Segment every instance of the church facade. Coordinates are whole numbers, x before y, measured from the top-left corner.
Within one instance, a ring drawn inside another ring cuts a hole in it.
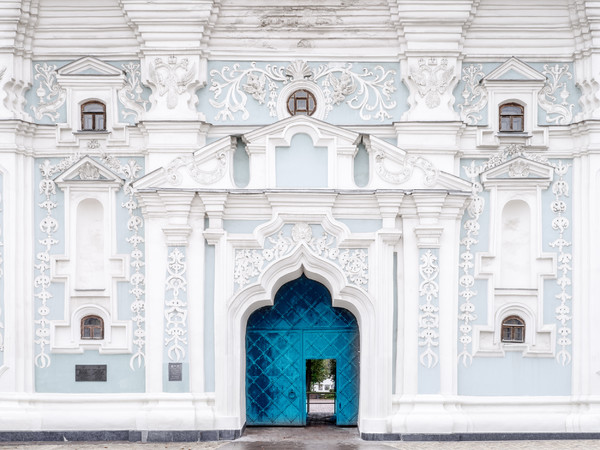
[[[336,359],[336,425],[356,425],[363,439],[398,439],[405,435],[452,435],[503,433],[557,433],[572,436],[599,432],[600,420],[600,316],[598,262],[600,214],[600,49],[597,38],[600,10],[582,0],[539,1],[452,0],[445,2],[394,0],[334,0],[311,4],[217,0],[141,2],[137,0],[20,0],[0,4],[0,439],[86,438],[149,440],[235,439],[250,425],[306,425],[306,360]]]

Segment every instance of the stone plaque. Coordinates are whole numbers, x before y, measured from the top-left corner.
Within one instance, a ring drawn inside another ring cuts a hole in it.
[[[169,381],[182,381],[182,363],[169,363]]]
[[[75,365],[75,382],[88,381],[98,381],[107,382],[107,365]]]

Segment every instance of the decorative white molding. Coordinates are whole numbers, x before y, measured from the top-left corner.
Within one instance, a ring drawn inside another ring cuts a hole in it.
[[[274,262],[291,253],[298,246],[305,245],[313,254],[335,262],[340,266],[349,283],[367,290],[368,280],[368,253],[363,249],[340,249],[336,244],[337,238],[324,231],[320,238],[313,237],[312,227],[305,223],[298,223],[293,226],[289,236],[285,235],[284,230],[269,236],[264,240],[272,245],[259,250],[253,249],[236,250],[235,255],[234,281],[237,285],[237,290],[241,289],[248,284],[261,273],[267,264]]]
[[[465,83],[462,95],[464,102],[458,105],[461,112],[461,119],[469,125],[476,125],[483,117],[479,114],[487,104],[487,92],[481,81],[485,75],[480,64],[474,65],[472,64],[463,68],[463,75],[462,79]]]
[[[53,122],[57,122],[59,115],[58,110],[66,100],[67,92],[57,83],[57,78],[56,65],[42,64],[35,64],[34,69],[36,73],[34,77],[40,84],[36,92],[39,99],[39,105],[31,107],[37,120],[41,120],[45,115]]]
[[[428,160],[420,156],[407,155],[399,162],[396,158],[393,162],[398,168],[392,169],[386,165],[386,160],[389,159],[383,151],[377,151],[374,156],[375,158],[375,170],[378,176],[383,180],[395,184],[402,184],[411,178],[415,167],[420,168],[424,173],[424,181],[425,185],[430,186],[434,185],[438,179],[439,173],[433,164]]]
[[[246,107],[248,94],[261,105],[266,103],[271,117],[277,117],[277,102],[280,86],[290,83],[311,81],[316,87],[319,82],[325,101],[324,119],[335,106],[345,103],[351,108],[359,111],[361,119],[366,120],[376,119],[382,121],[391,118],[388,111],[397,105],[390,95],[396,90],[394,76],[396,72],[392,70],[386,70],[381,66],[376,66],[372,71],[366,68],[362,69],[361,73],[352,72],[353,65],[348,63],[342,66],[321,65],[317,68],[311,68],[306,61],[298,60],[286,66],[267,65],[264,69],[257,67],[254,61],[248,69],[241,69],[239,64],[224,67],[219,71],[214,69],[209,73],[212,77],[210,91],[214,93],[214,98],[209,100],[210,104],[219,110],[215,117],[216,120],[233,120],[236,112],[242,112],[242,120],[247,120],[250,114]]]
[[[420,303],[419,308],[420,312],[419,317],[419,346],[424,348],[419,357],[420,363],[427,368],[431,368],[438,364],[439,357],[436,349],[439,345],[439,307],[434,304],[434,299],[438,298],[439,290],[439,285],[436,280],[439,274],[439,268],[438,259],[431,249],[427,249],[427,251],[421,255],[420,259],[419,272],[421,279],[419,287],[419,298],[425,299],[425,303]]]
[[[561,65],[557,64],[553,66],[545,64],[543,74],[547,76],[547,82],[538,94],[539,105],[547,113],[546,120],[549,123],[555,123],[559,125],[566,125],[572,122],[572,113],[574,105],[567,102],[569,95],[567,87],[566,79],[572,79],[573,75],[569,72],[569,68],[568,64]],[[558,104],[557,93],[562,101]]]
[[[448,68],[448,60],[443,57],[439,63],[436,58],[430,58],[427,60],[420,58],[417,67],[411,67],[410,72],[410,78],[416,83],[419,95],[425,100],[426,106],[430,109],[437,108],[441,103],[441,96],[446,92],[453,77],[454,69],[453,67]]]
[[[472,184],[470,201],[467,211],[469,218],[463,226],[467,234],[461,239],[460,244],[465,249],[460,255],[459,267],[462,271],[459,281],[460,288],[459,296],[463,298],[458,317],[460,323],[459,328],[460,333],[459,342],[463,347],[458,355],[458,359],[466,367],[472,363],[472,322],[478,318],[475,312],[475,305],[470,300],[478,294],[473,288],[475,283],[474,270],[474,254],[472,248],[479,242],[477,238],[480,227],[478,220],[484,209],[485,201],[483,197],[479,195],[484,189],[477,179],[479,172],[473,161],[470,166],[462,166]]]
[[[166,291],[172,291],[171,299],[165,299],[165,308],[164,315],[166,320],[165,327],[165,332],[166,336],[164,345],[168,347],[168,356],[171,361],[180,361],[185,357],[187,342],[187,304],[184,300],[180,298],[180,291],[186,291],[187,282],[185,273],[187,268],[185,258],[185,254],[178,248],[175,249],[169,253],[167,266],[168,276],[166,280]]]
[[[179,171],[184,166],[192,178],[200,184],[206,185],[214,183],[222,179],[227,171],[227,153],[224,151],[219,151],[210,159],[216,162],[212,170],[203,170],[201,167],[208,161],[200,160],[194,156],[176,158],[166,166],[166,177],[169,183],[173,185],[180,185],[182,181],[182,177]]]
[[[189,64],[188,58],[182,58],[179,62],[177,56],[169,56],[166,63],[162,58],[156,58],[150,63],[149,68],[150,79],[157,88],[157,92],[159,97],[166,95],[167,100],[166,105],[168,109],[175,109],[179,101],[179,96],[183,94],[193,82],[195,75],[195,63]]]
[[[133,115],[136,121],[142,120],[148,102],[143,99],[141,95],[143,91],[141,80],[140,64],[131,62],[127,64],[122,64],[121,66],[125,73],[126,79],[126,83],[124,87],[118,91],[118,98],[125,109],[121,112],[123,119]]]
[[[52,176],[65,170],[81,159],[77,153],[53,165],[47,159],[39,166],[42,178],[39,184],[39,190],[45,197],[43,202],[39,203],[39,207],[46,211],[46,215],[41,221],[39,226],[45,236],[40,242],[44,249],[37,253],[35,267],[37,273],[34,279],[35,298],[40,302],[37,311],[40,318],[35,320],[35,334],[34,343],[40,347],[36,350],[35,365],[40,368],[45,368],[50,365],[51,359],[47,351],[50,344],[50,321],[48,317],[50,313],[50,307],[48,303],[52,296],[49,290],[51,284],[50,267],[52,248],[60,242],[53,235],[58,231],[59,223],[53,215],[53,211],[58,205],[56,201],[56,184]]]
[[[570,324],[571,318],[570,304],[572,300],[569,290],[571,283],[570,273],[572,269],[572,254],[566,250],[573,244],[566,240],[564,235],[570,224],[566,215],[567,205],[565,200],[569,195],[569,186],[564,177],[568,172],[570,165],[559,162],[553,166],[558,179],[552,185],[552,191],[554,198],[550,206],[555,216],[552,221],[552,228],[558,232],[558,237],[548,244],[553,248],[557,248],[558,274],[556,282],[560,288],[560,293],[555,296],[560,301],[560,305],[556,308],[556,318],[560,325],[558,329],[559,336],[557,343],[560,349],[556,356],[558,362],[564,366],[570,363],[571,359],[570,347],[572,343],[570,336],[572,332]]]
[[[130,308],[133,315],[132,319],[136,326],[133,335],[134,353],[130,360],[130,368],[135,371],[135,363],[137,363],[137,368],[141,368],[145,362],[145,278],[143,269],[145,265],[144,255],[140,247],[145,241],[141,229],[143,225],[143,218],[139,213],[139,205],[135,197],[132,184],[137,178],[141,168],[134,159],[122,165],[120,161],[112,155],[104,154],[101,159],[107,166],[117,173],[124,175],[126,181],[122,189],[128,200],[120,205],[127,210],[129,214],[127,225],[130,234],[126,239],[132,249],[130,255],[131,260],[130,264],[134,271],[130,278],[130,293],[135,297]]]

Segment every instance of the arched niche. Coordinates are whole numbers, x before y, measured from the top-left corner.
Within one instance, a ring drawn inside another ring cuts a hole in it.
[[[104,208],[100,201],[92,198],[88,198],[81,201],[77,206],[76,221],[76,281],[75,285],[77,290],[101,290],[105,288],[104,284],[105,276],[105,249]]]
[[[529,205],[525,201],[519,200],[512,200],[506,203],[502,211],[501,220],[501,231],[500,254],[501,258],[500,273],[500,281],[499,286],[505,288],[529,288],[534,287],[531,272],[532,259],[531,242],[532,238],[531,233],[531,213]]]

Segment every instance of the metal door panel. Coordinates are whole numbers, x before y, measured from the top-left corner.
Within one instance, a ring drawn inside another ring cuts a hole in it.
[[[304,380],[300,375],[304,373],[302,354],[302,331],[261,331],[261,332],[247,332],[247,375],[246,379],[247,395],[247,420],[250,425],[304,425],[306,420],[304,401]]]

